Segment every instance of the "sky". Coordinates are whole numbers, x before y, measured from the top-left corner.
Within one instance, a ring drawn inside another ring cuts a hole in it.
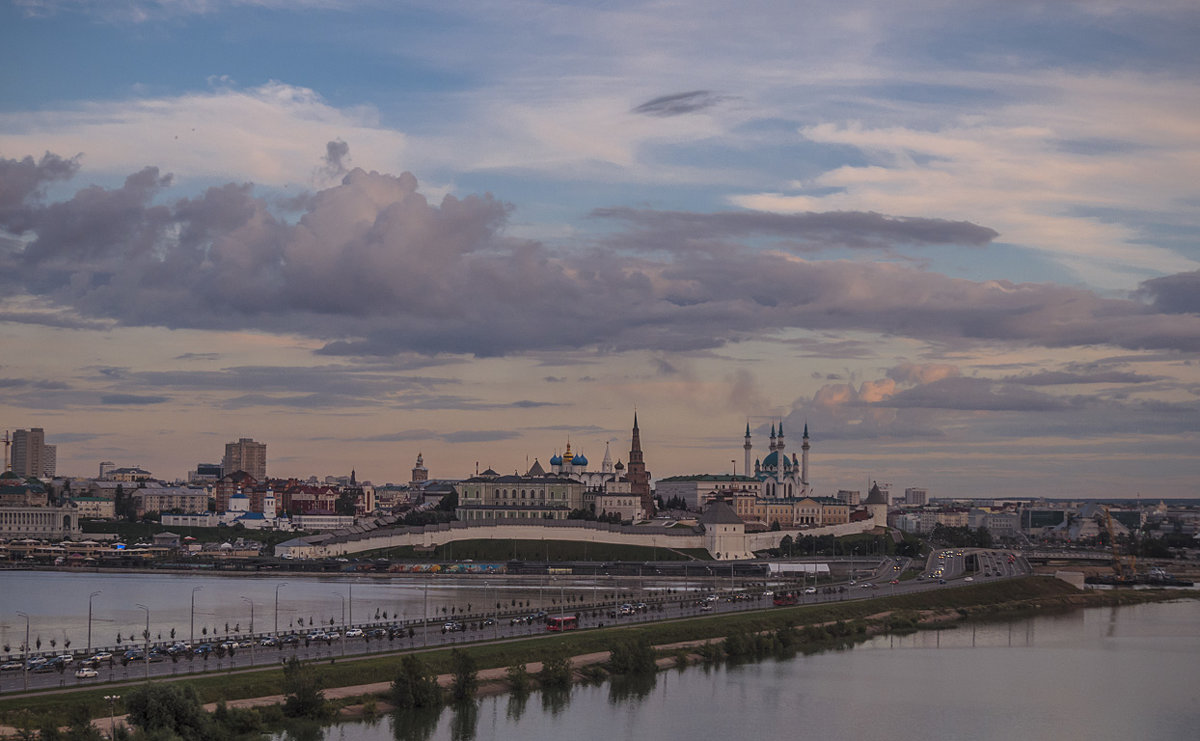
[[[266,443],[270,476],[349,475],[377,483],[405,482],[419,452],[434,478],[522,470],[570,446],[591,460],[627,460],[635,411],[652,476],[744,472],[742,439],[749,424],[757,458],[780,425],[791,453],[809,426],[812,490],[922,487],[933,497],[1200,497],[1200,6],[1187,1],[1003,2],[623,2],[307,0],[5,0],[0,7],[0,429],[44,427],[62,475],[95,476],[100,461],[140,466],[167,480],[222,457],[225,443],[245,436]]]

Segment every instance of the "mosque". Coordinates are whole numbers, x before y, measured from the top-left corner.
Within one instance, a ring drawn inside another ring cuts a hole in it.
[[[807,423],[804,427],[801,446],[801,458],[794,453],[788,457],[783,424],[781,420],[776,431],[776,425],[772,423],[768,454],[761,460],[755,459],[753,466],[753,477],[761,482],[761,496],[766,499],[781,499],[810,497],[809,480],[809,456],[810,444]],[[743,446],[745,453],[744,470],[751,471],[752,440],[749,423],[747,423]]]

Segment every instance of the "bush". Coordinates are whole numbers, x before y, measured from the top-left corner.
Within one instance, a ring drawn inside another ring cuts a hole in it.
[[[560,651],[546,655],[542,662],[542,667],[537,676],[539,682],[543,688],[565,688],[570,686],[572,674],[570,659]]]

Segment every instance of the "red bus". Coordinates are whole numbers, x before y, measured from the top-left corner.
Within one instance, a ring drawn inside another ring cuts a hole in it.
[[[578,628],[578,619],[574,616],[558,616],[547,618],[547,630],[552,631],[563,631],[574,630]]]

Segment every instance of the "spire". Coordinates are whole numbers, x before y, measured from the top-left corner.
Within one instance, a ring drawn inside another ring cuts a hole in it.
[[[809,438],[808,427],[807,422],[805,422],[803,432],[802,438],[804,439],[808,439]]]
[[[747,421],[745,433],[745,437],[749,438],[751,436],[750,429],[748,421]]]

